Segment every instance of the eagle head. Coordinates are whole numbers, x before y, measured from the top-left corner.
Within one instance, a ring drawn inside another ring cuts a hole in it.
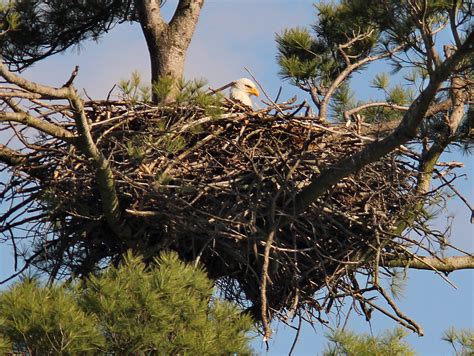
[[[251,95],[259,96],[259,92],[256,87],[254,83],[249,79],[245,78],[241,78],[232,82],[230,92],[230,97],[231,99],[240,101],[243,104],[252,107],[252,102],[250,98]]]

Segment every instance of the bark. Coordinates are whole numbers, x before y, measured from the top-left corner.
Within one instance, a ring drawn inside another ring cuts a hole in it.
[[[465,80],[457,76],[453,76],[451,80],[451,100],[447,100],[434,106],[435,107],[447,109],[445,103],[449,104],[451,111],[445,123],[444,133],[440,135],[436,141],[424,152],[420,163],[417,181],[416,193],[421,196],[429,192],[435,167],[440,157],[448,146],[456,137],[455,135],[463,118],[465,102],[467,104],[469,97],[466,88]],[[394,234],[400,234],[412,223],[423,207],[423,202],[421,201],[416,204],[411,209],[407,209],[407,214],[403,220],[398,224]]]
[[[152,84],[158,81],[161,77],[168,76],[174,79],[175,81],[183,77],[184,68],[186,53],[191,41],[200,13],[205,0],[180,0],[173,16],[168,24],[162,18],[158,0],[135,0],[135,4],[138,14],[140,23],[145,37],[149,52],[151,65],[151,78]],[[177,89],[175,84],[170,93],[163,101],[168,102],[173,101],[177,94]],[[156,95],[153,95],[153,102],[157,101]]]
[[[398,267],[403,268],[407,267],[411,269],[430,270],[434,270],[447,273],[464,269],[474,269],[474,256],[459,256],[444,258],[417,256],[416,259],[411,258],[391,260],[382,263],[383,266],[390,267]]]
[[[123,218],[116,189],[114,176],[110,165],[108,161],[98,149],[91,135],[87,118],[84,112],[84,107],[82,101],[74,88],[70,85],[68,98],[74,111],[74,117],[79,135],[78,136],[76,146],[89,160],[96,171],[97,186],[101,197],[101,203],[103,212],[108,224],[113,232],[118,236],[126,238],[131,234],[127,227]]]
[[[11,167],[19,166],[20,165],[25,162],[25,156],[14,150],[13,150],[6,146],[2,144],[0,144],[0,162],[2,162],[6,164]]]
[[[75,137],[72,133],[65,129],[59,126],[40,119],[34,117],[27,114],[23,112],[19,113],[15,112],[0,112],[0,122],[15,122],[23,124],[26,126],[36,128],[36,129],[53,137],[61,139],[68,142],[73,142]]]

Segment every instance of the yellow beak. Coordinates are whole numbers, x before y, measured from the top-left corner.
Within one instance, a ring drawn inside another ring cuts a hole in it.
[[[259,96],[259,91],[255,88],[250,88],[248,91],[249,94],[252,95]]]

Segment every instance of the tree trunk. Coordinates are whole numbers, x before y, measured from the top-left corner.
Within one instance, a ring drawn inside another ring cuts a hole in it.
[[[176,81],[183,77],[185,57],[197,23],[204,0],[180,0],[173,16],[169,23],[166,23],[160,15],[160,0],[135,0],[135,5],[138,13],[139,19],[147,44],[149,52],[151,65],[151,78],[152,84],[157,82],[162,76],[169,76],[175,81],[170,92],[162,101],[167,102],[173,101],[176,97],[177,93]],[[157,96],[153,93],[153,101],[158,102]]]

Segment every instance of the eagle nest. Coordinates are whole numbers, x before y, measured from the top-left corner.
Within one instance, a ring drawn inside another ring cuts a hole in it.
[[[324,323],[321,311],[331,312],[345,296],[353,296],[368,319],[372,308],[380,309],[366,293],[386,293],[377,281],[379,274],[391,274],[384,262],[407,253],[410,243],[396,232],[406,221],[412,226],[420,216],[412,213],[421,199],[427,200],[430,194],[418,198],[415,192],[417,155],[407,149],[395,151],[335,184],[301,213],[296,214],[295,196],[325,169],[365,147],[376,138],[362,135],[353,128],[338,124],[324,124],[311,117],[295,115],[299,108],[288,104],[255,112],[229,105],[219,114],[194,106],[158,106],[112,102],[92,102],[87,104],[85,111],[91,124],[91,134],[98,148],[111,164],[127,234],[119,238],[104,218],[94,170],[86,159],[72,146],[51,138],[42,138],[37,142],[38,152],[35,163],[21,170],[33,173],[41,165],[42,179],[33,179],[22,174],[14,174],[11,185],[32,191],[41,215],[36,220],[26,222],[36,233],[36,254],[29,260],[56,276],[65,270],[76,275],[88,272],[110,261],[118,261],[123,252],[130,248],[150,259],[164,250],[173,249],[187,260],[202,263],[225,297],[240,303],[264,323],[275,317],[285,320],[296,313],[306,318],[316,318]],[[393,312],[383,311],[406,326],[413,328],[411,321],[394,308]],[[69,118],[66,124],[74,131],[74,124]],[[366,281],[360,288],[361,276],[365,276]],[[30,226],[38,222],[42,228]]]

